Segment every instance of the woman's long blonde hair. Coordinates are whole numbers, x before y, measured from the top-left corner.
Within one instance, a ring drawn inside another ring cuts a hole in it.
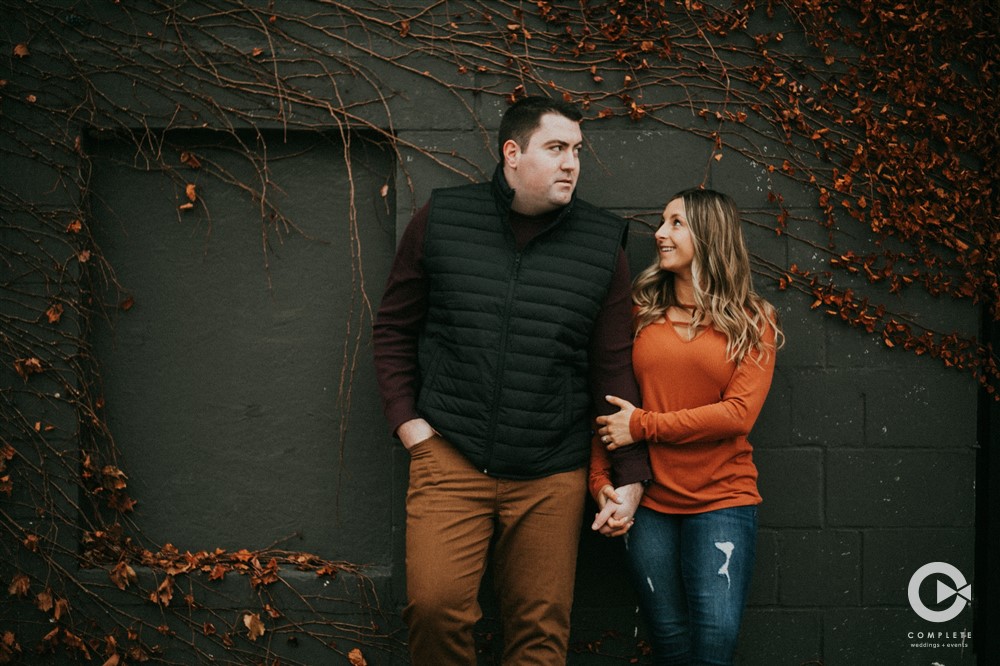
[[[692,265],[695,307],[690,324],[692,329],[706,319],[727,338],[727,359],[740,363],[751,350],[765,358],[770,351],[763,342],[768,326],[775,330],[775,350],[782,345],[783,337],[775,309],[754,291],[748,253],[741,228],[739,211],[730,196],[708,189],[687,189],[668,200],[682,199],[694,250]],[[659,268],[658,258],[635,278],[632,291],[633,300],[636,305],[636,335],[646,326],[666,316],[667,308],[680,304],[675,297],[673,273]]]

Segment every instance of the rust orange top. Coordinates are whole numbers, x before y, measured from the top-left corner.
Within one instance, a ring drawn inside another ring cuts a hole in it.
[[[773,328],[764,337],[770,351],[765,358],[751,350],[739,365],[726,360],[726,335],[710,327],[688,341],[669,322],[649,324],[638,334],[633,347],[633,365],[644,405],[633,412],[629,425],[633,439],[648,441],[653,478],[640,504],[663,513],[691,514],[735,506],[755,505],[762,501],[757,489],[757,471],[752,458],[752,447],[747,438],[763,406],[772,381],[775,357]],[[605,484],[610,484],[610,465],[604,445],[594,436],[589,485],[594,497]]]

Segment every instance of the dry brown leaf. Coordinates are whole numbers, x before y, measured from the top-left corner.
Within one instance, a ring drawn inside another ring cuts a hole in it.
[[[103,479],[103,483],[106,488],[112,488],[116,490],[121,490],[127,487],[127,477],[122,470],[112,465],[105,465],[101,471]]]
[[[24,597],[28,594],[30,587],[30,579],[24,574],[19,573],[14,575],[8,589],[8,593],[12,596]]]
[[[62,642],[67,646],[74,648],[80,652],[88,662],[91,658],[87,645],[80,637],[65,629],[63,629],[63,633]]]
[[[201,163],[199,159],[192,153],[186,151],[182,151],[180,155],[180,161],[193,169],[197,169],[201,167]]]
[[[45,314],[50,324],[54,324],[60,321],[64,309],[61,303],[53,303],[48,309]]]
[[[109,575],[112,581],[120,590],[125,590],[127,586],[137,580],[137,575],[133,568],[125,562],[119,562],[112,570]]]
[[[45,614],[52,609],[54,605],[50,588],[47,588],[36,596],[36,607]]]
[[[53,612],[53,618],[57,621],[64,615],[68,614],[70,609],[70,605],[68,600],[64,598],[60,598],[55,601]]]
[[[15,662],[22,651],[14,633],[10,631],[5,631],[0,642],[0,664]]]
[[[173,577],[168,575],[155,591],[149,595],[149,599],[154,603],[164,606],[168,606],[172,598],[173,588]]]
[[[248,637],[251,641],[255,641],[258,638],[263,636],[265,632],[265,627],[258,614],[254,613],[246,613],[243,618],[243,621],[248,630]]]
[[[349,661],[352,666],[367,666],[367,662],[359,648],[354,648],[349,652],[348,657]]]

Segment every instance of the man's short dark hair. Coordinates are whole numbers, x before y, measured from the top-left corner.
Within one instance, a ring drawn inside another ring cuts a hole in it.
[[[507,140],[514,140],[522,150],[526,149],[531,136],[540,124],[541,117],[547,114],[554,113],[565,117],[576,122],[580,122],[583,116],[580,110],[574,105],[563,101],[541,96],[529,96],[519,100],[506,110],[501,120],[498,135],[499,158],[503,159],[503,147]]]

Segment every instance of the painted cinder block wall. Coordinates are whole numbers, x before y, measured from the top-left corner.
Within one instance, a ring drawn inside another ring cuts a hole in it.
[[[116,170],[126,146],[83,122],[80,127],[99,168],[93,184],[105,195],[99,237],[138,297],[136,309],[93,343],[111,370],[107,387],[117,400],[112,418],[140,507],[136,519],[150,534],[186,546],[264,547],[279,538],[285,546],[364,564],[371,586],[344,595],[378,595],[388,633],[403,640],[398,612],[404,602],[403,507],[408,458],[382,422],[370,361],[370,322],[343,314],[356,293],[357,267],[363,265],[366,294],[376,306],[398,236],[432,189],[489,174],[495,162],[495,130],[504,106],[501,98],[476,92],[498,83],[487,74],[474,77],[475,85],[454,94],[428,82],[424,71],[447,82],[459,76],[436,60],[409,55],[406,70],[338,43],[330,51],[348,55],[392,90],[381,105],[361,105],[360,118],[394,132],[398,152],[379,147],[351,157],[369,167],[359,184],[360,263],[344,250],[357,238],[327,224],[346,217],[342,145],[336,138],[312,151],[313,134],[287,133],[278,121],[238,122],[234,130],[252,137],[259,128],[283,156],[281,183],[292,185],[285,197],[298,218],[316,223],[305,231],[332,242],[319,246],[292,237],[279,244],[265,280],[256,246],[238,247],[248,238],[224,226],[238,223],[244,201],[221,201],[213,233],[157,224],[143,197],[112,195],[137,191],[165,197],[153,180]],[[906,600],[910,575],[927,562],[948,561],[972,579],[975,565],[978,395],[974,380],[929,359],[885,348],[880,341],[811,308],[811,298],[758,277],[758,288],[778,307],[787,336],[767,403],[752,436],[763,498],[756,572],[738,657],[741,666],[872,664],[975,664],[972,649],[914,647],[924,633],[972,631],[972,609],[941,626],[917,618]],[[716,160],[711,142],[685,131],[618,120],[585,123],[586,148],[579,194],[634,220],[628,250],[633,273],[649,263],[652,225],[670,194],[698,183],[729,192],[748,215],[746,229],[752,253],[763,261],[819,269],[829,233],[867,242],[864,228],[820,228],[816,193],[730,150]],[[635,643],[645,635],[624,568],[622,545],[584,532],[577,584],[571,664],[601,664],[634,657],[646,663]],[[170,126],[176,104],[156,91],[138,88],[124,75],[103,80],[101,92],[131,111],[126,121],[161,130]],[[898,305],[950,330],[979,331],[982,313],[975,306],[908,293]],[[2,157],[8,184],[36,203],[52,196],[50,171],[8,154]],[[488,590],[484,592],[483,661],[489,662],[497,620]],[[344,405],[337,378],[349,360],[353,369],[346,434],[334,414]],[[781,236],[760,221],[777,212],[771,193],[780,193],[793,221]],[[206,603],[237,609],[247,592],[229,581]],[[306,663],[332,663],[323,645],[308,644],[291,651]],[[406,663],[395,647],[372,652],[371,663]],[[671,119],[681,128],[704,123],[690,109],[678,108]],[[154,391],[160,385],[193,385],[192,397]],[[305,596],[318,587],[314,577],[289,577]],[[338,81],[344,102],[351,102],[353,74],[346,72]],[[361,327],[361,348],[344,353],[354,338],[343,331],[351,324]],[[17,44],[30,21],[13,21],[9,41]],[[381,56],[398,52],[398,42],[369,44]],[[0,601],[2,622],[17,626],[13,609]],[[210,363],[213,371],[192,382],[187,372]],[[190,355],[196,345],[205,356],[179,364],[170,360]],[[44,127],[44,117],[26,114],[17,121]],[[127,225],[151,219],[156,235],[138,229]],[[226,90],[219,101],[253,106]],[[683,100],[683,91],[664,88],[662,98]],[[130,612],[155,615],[157,608],[139,604]],[[353,610],[331,606],[328,612],[350,617]],[[343,129],[327,119],[331,136]],[[20,381],[6,373],[4,387]]]

